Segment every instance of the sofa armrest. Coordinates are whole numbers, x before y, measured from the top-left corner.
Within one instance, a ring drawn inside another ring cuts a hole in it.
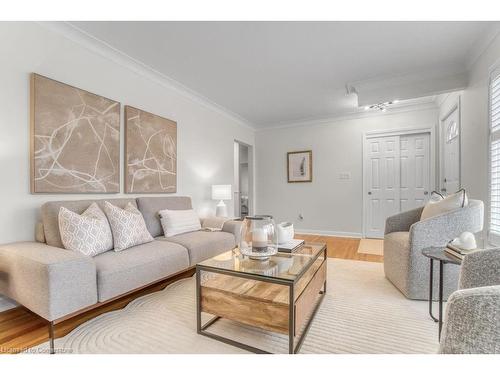
[[[11,298],[47,320],[53,321],[97,302],[97,288],[95,263],[92,259],[79,253],[35,242],[18,242],[4,245],[0,245],[0,292]]]
[[[223,226],[222,231],[230,233],[234,235],[235,239],[235,243],[237,246],[240,240],[241,232],[242,221],[240,220],[230,220],[225,222]]]
[[[419,221],[422,213],[423,207],[420,207],[415,209],[404,212],[391,216],[386,219],[385,228],[385,235],[393,232],[408,232],[413,224]]]
[[[500,335],[500,285],[460,290],[453,293],[448,300],[440,345],[439,352],[445,354],[496,354],[500,353],[500,343],[499,339]]]

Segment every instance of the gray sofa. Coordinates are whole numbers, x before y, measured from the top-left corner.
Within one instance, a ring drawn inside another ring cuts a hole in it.
[[[461,267],[459,283],[459,290],[453,293],[448,300],[440,344],[439,352],[445,354],[500,354],[500,249],[490,249],[476,252],[466,256]]]
[[[386,278],[390,281],[409,299],[426,300],[429,295],[429,260],[420,253],[424,248],[434,246],[444,246],[449,241],[460,235],[464,231],[475,233],[483,231],[484,205],[482,201],[476,200],[470,200],[468,206],[430,218],[424,220],[420,220],[423,207],[391,216],[386,221],[384,241],[384,270]],[[457,289],[459,273],[459,267],[451,265],[446,267],[443,287],[444,299]],[[433,295],[438,296],[438,284],[437,281],[434,285]],[[434,267],[434,280],[438,280],[438,267]]]
[[[126,293],[189,269],[199,262],[234,248],[238,240],[241,222],[233,221],[226,222],[221,232],[212,232],[198,231],[165,238],[157,212],[163,209],[192,209],[190,197],[142,197],[134,199],[105,199],[113,204],[122,207],[131,202],[140,210],[144,217],[148,229],[155,240],[120,252],[109,251],[91,258],[63,248],[59,232],[58,219],[59,208],[63,206],[77,213],[82,213],[92,202],[96,202],[102,207],[105,200],[86,200],[49,202],[44,204],[41,209],[42,222],[37,232],[37,242],[22,242],[0,245],[0,294],[4,294],[50,322],[61,321],[66,317],[99,302],[106,302]]]

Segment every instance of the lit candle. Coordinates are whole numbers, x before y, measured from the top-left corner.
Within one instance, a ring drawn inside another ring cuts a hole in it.
[[[265,251],[267,248],[267,234],[264,228],[257,228],[253,230],[252,235],[252,247],[257,251]]]

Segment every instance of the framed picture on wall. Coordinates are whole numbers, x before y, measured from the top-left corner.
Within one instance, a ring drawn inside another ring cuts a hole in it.
[[[175,193],[177,189],[177,123],[173,121],[128,105],[125,108],[125,193]]]
[[[31,77],[31,127],[30,131],[31,155],[31,193],[120,193],[120,102],[65,84],[43,76],[33,73]]]
[[[307,182],[312,182],[312,150],[306,151],[296,151],[287,153],[287,169],[288,183]]]

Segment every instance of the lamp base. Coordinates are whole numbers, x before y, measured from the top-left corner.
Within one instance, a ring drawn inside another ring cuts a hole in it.
[[[220,200],[216,207],[216,216],[219,217],[228,217],[227,207],[223,201],[221,200]]]

